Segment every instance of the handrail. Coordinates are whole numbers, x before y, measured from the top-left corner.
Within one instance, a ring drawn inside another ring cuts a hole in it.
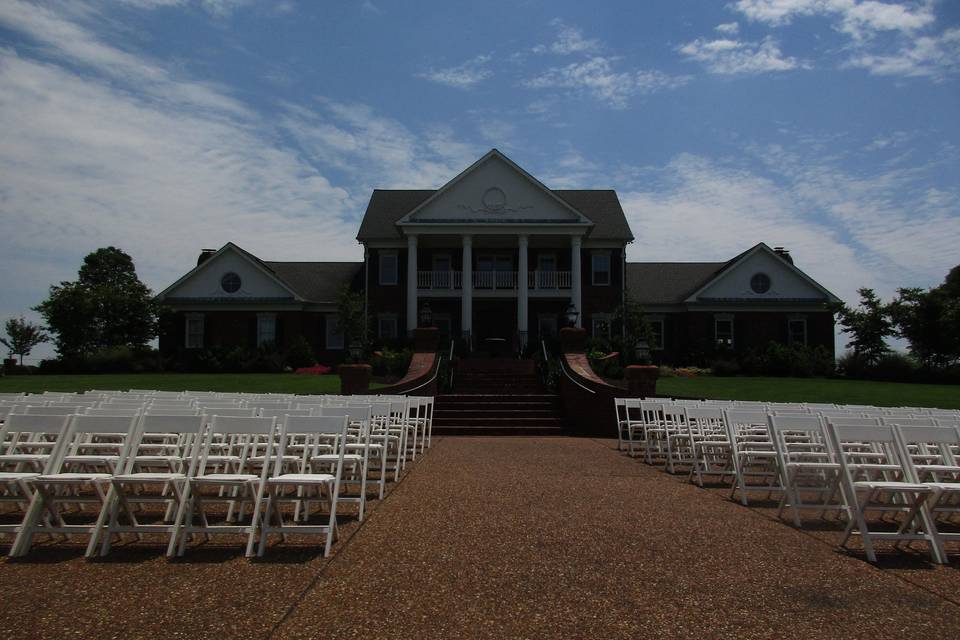
[[[549,361],[549,358],[545,340],[541,339],[541,344],[544,361],[547,362]]]
[[[449,389],[452,390],[453,388],[454,375],[453,358],[454,357],[456,340],[452,338],[451,339],[448,358],[449,376]]]
[[[559,358],[560,362],[560,367],[564,374],[573,382],[583,389],[587,391],[592,394],[596,394],[596,391],[588,388],[573,378],[567,371],[564,362],[565,360],[562,354]]]
[[[441,358],[439,356],[436,363],[434,367],[434,372],[432,377],[427,381],[413,388],[407,390],[403,392],[404,395],[408,395],[412,392],[418,389],[428,385],[434,381],[437,377],[439,373],[440,367],[440,362]]]

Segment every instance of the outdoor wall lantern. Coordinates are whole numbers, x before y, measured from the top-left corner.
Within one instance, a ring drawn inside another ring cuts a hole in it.
[[[580,314],[573,302],[570,302],[562,313],[561,317],[568,327],[575,327]]]
[[[635,355],[639,363],[644,364],[648,364],[650,361],[651,353],[648,342],[645,338],[640,338],[635,344]]]
[[[433,314],[429,302],[425,302],[422,306],[419,313],[419,327],[429,327],[433,325]]]

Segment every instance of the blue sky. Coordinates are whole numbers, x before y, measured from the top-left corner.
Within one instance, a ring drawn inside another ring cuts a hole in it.
[[[189,269],[200,249],[232,241],[267,260],[361,260],[355,233],[372,188],[436,188],[494,146],[553,188],[616,188],[637,239],[627,253],[631,260],[713,261],[727,259],[759,241],[790,248],[799,266],[841,297],[853,301],[857,287],[870,285],[887,298],[900,286],[935,286],[960,259],[960,2],[947,1],[774,0],[603,2],[454,2],[186,0],[0,1],[0,270],[0,319],[32,311],[52,283],[73,278],[85,253],[113,243],[130,253],[148,286],[159,291]]]

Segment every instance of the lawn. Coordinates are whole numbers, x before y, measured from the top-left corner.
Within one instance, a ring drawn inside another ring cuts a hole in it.
[[[779,402],[822,402],[844,404],[862,404],[880,406],[916,406],[952,409],[960,408],[960,385],[915,384],[834,379],[699,376],[694,378],[674,377],[658,379],[657,391],[659,395],[716,399],[759,400]]]
[[[151,374],[52,375],[7,376],[0,379],[0,392],[26,392],[59,391],[70,392],[90,389],[125,390],[132,388],[171,391],[208,391],[231,392],[320,394],[335,394],[340,392],[340,378],[336,375],[313,376],[288,373],[266,374],[211,374],[157,373]],[[372,384],[374,388],[381,385]]]

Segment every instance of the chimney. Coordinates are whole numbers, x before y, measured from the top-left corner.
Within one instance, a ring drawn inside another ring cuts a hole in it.
[[[215,249],[202,249],[202,250],[197,260],[197,266],[199,266],[205,262],[218,251]]]
[[[782,247],[775,247],[774,252],[784,260],[792,265],[795,264],[788,250],[781,246]]]

